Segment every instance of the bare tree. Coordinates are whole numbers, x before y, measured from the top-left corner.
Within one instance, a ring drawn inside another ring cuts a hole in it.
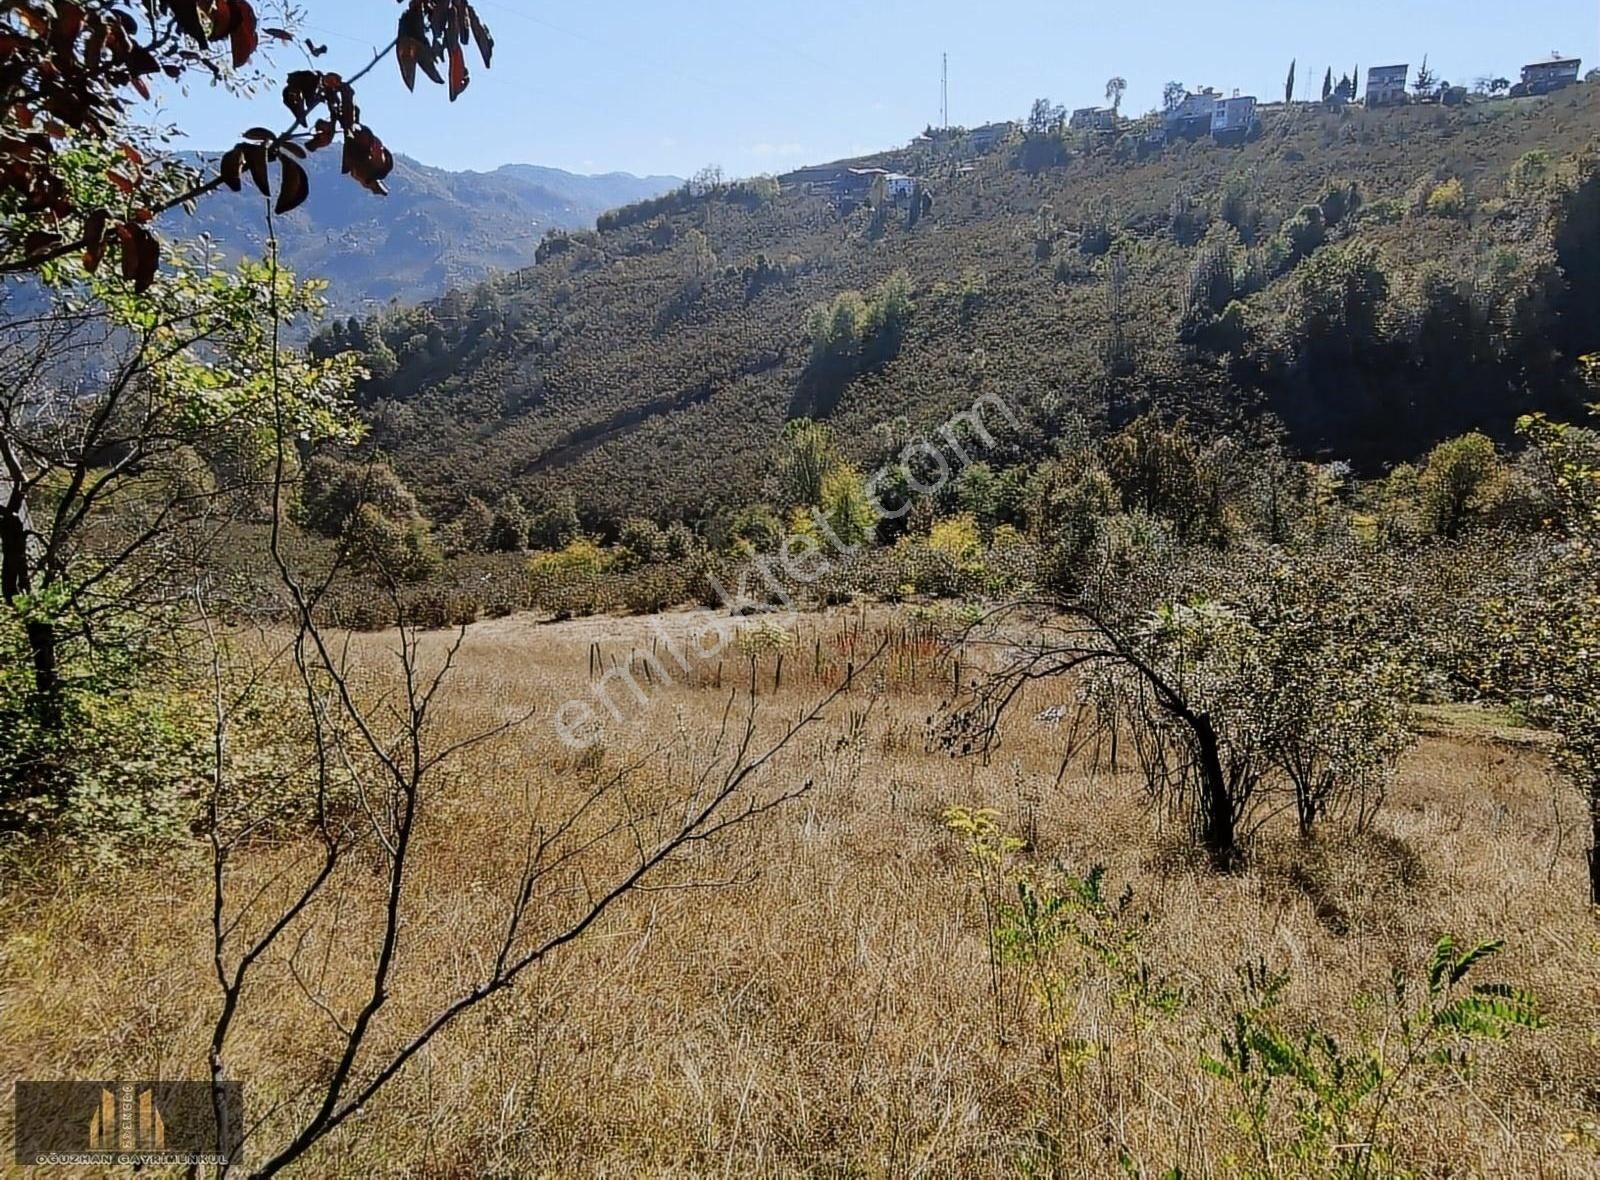
[[[213,890],[212,958],[221,1003],[209,1052],[220,1140],[227,1115],[222,1084],[229,1078],[229,1045],[243,1012],[247,984],[272,951],[286,965],[295,986],[328,1020],[332,1069],[303,1118],[284,1141],[263,1146],[264,1158],[249,1174],[269,1177],[298,1161],[358,1112],[445,1028],[586,934],[614,905],[688,850],[762,816],[807,792],[810,779],[786,789],[763,787],[768,768],[850,688],[843,684],[764,744],[757,740],[757,701],[753,680],[741,717],[730,693],[712,749],[687,773],[684,791],[641,799],[628,789],[635,775],[668,754],[666,745],[648,748],[608,774],[596,774],[574,802],[551,815],[530,801],[515,874],[502,882],[501,933],[489,943],[463,947],[484,969],[394,1043],[373,1030],[403,968],[405,930],[413,917],[418,838],[444,768],[462,752],[521,723],[522,718],[446,743],[433,738],[435,717],[465,632],[458,632],[433,671],[425,669],[416,630],[402,626],[395,651],[394,690],[365,700],[344,646],[333,643],[313,621],[309,597],[292,590],[303,609],[283,652],[302,701],[304,750],[298,792],[275,806],[259,807],[231,776],[229,753],[232,718],[263,678],[249,675],[241,688],[224,670],[219,644],[215,666],[215,757],[209,810]],[[302,808],[315,851],[268,890],[235,884],[232,867],[260,832],[285,819],[285,807]],[[332,941],[366,943],[371,965],[355,1009],[341,1012],[325,996],[324,981],[300,965],[300,947]],[[332,904],[352,877],[367,873],[374,856],[383,868],[381,916],[375,929],[354,929]]]
[[[336,643],[317,623],[317,598],[333,575],[309,587],[292,570],[281,543],[282,491],[288,464],[285,421],[279,412],[270,551],[290,608],[289,638],[279,648],[303,707],[297,788],[262,806],[233,776],[229,757],[231,720],[263,678],[252,674],[231,690],[218,646],[214,646],[215,741],[209,827],[212,852],[212,960],[221,1002],[208,1051],[219,1145],[235,1142],[226,1133],[230,1038],[238,1027],[251,977],[275,949],[306,1000],[327,1018],[331,1071],[283,1140],[266,1145],[252,1176],[269,1177],[296,1163],[365,1106],[445,1029],[586,934],[610,909],[687,851],[783,806],[809,790],[809,779],[787,789],[763,787],[767,770],[852,687],[846,681],[764,744],[758,741],[756,688],[753,675],[742,717],[736,716],[737,693],[729,694],[713,746],[685,775],[684,790],[639,798],[629,789],[633,775],[668,752],[662,745],[647,749],[610,774],[596,774],[571,804],[552,814],[530,801],[516,869],[504,882],[499,936],[462,949],[482,969],[399,1038],[373,1033],[401,972],[418,868],[417,843],[444,769],[463,752],[527,720],[521,717],[450,741],[438,737],[434,721],[466,632],[461,629],[431,672],[424,665],[417,629],[408,626],[396,585],[386,586],[399,626],[390,691],[356,681],[347,644]],[[371,954],[354,1008],[342,1012],[298,965],[299,949],[312,937],[363,942]],[[237,885],[230,869],[260,831],[287,818],[300,813],[314,852],[263,888]],[[382,894],[376,928],[351,929],[328,904],[353,876],[369,872],[373,856],[381,867]],[[239,1163],[238,1152],[218,1172],[226,1175]]]
[[[1098,748],[1130,744],[1151,801],[1186,818],[1215,867],[1226,869],[1237,862],[1247,817],[1253,830],[1282,811],[1293,810],[1303,839],[1329,815],[1353,820],[1357,831],[1369,824],[1411,739],[1408,705],[1414,690],[1414,655],[1400,610],[1375,610],[1373,589],[1392,582],[1392,571],[1367,566],[1362,555],[1332,553],[1253,569],[1244,557],[1228,574],[1226,587],[1208,597],[1195,597],[1209,579],[1178,575],[1167,587],[1140,573],[1123,579],[1138,587],[1120,601],[1102,585],[1074,603],[1025,603],[997,609],[960,638],[967,647],[1000,652],[999,666],[977,679],[944,720],[944,742],[960,754],[988,754],[999,740],[1001,721],[1035,680],[1068,684],[1088,711]]]
[[[1215,867],[1230,869],[1238,860],[1237,828],[1261,779],[1255,758],[1227,756],[1212,716],[1192,698],[1183,682],[1172,677],[1140,651],[1138,644],[1094,607],[1035,601],[1008,604],[988,613],[961,634],[964,647],[1003,653],[1000,667],[973,680],[967,696],[957,702],[942,719],[939,737],[943,747],[962,755],[987,755],[999,746],[1002,721],[1030,685],[1040,681],[1082,678],[1108,671],[1132,674],[1101,695],[1096,709],[1101,734],[1114,742],[1128,722],[1153,795],[1189,812],[1200,841]],[[1020,622],[1029,628],[1031,636],[1021,643],[1006,633],[1008,625]],[[1043,615],[1043,621],[1028,622],[1028,614]]]

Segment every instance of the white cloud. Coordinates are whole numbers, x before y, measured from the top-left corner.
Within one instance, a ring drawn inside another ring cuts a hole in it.
[[[658,146],[665,149],[675,148],[679,145],[679,141],[676,136],[666,135],[659,138],[658,142]]]
[[[770,143],[765,142],[756,144],[749,148],[750,154],[760,158],[780,158],[800,156],[805,152],[803,145],[796,143]]]

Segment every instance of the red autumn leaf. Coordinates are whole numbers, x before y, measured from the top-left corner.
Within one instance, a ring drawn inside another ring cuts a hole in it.
[[[236,23],[230,34],[230,40],[233,64],[236,69],[241,68],[246,64],[259,46],[256,17],[253,9],[247,0],[232,0],[234,6]]]
[[[167,5],[180,29],[194,41],[203,44],[208,40],[204,25],[201,20],[197,0],[169,0]]]
[[[84,15],[83,11],[77,4],[67,4],[62,7],[52,37],[53,45],[57,53],[68,54],[82,30]]]
[[[121,253],[121,272],[124,279],[132,282],[136,292],[141,292],[149,287],[154,280],[159,260],[159,245],[155,238],[143,225],[120,224],[116,231]]]
[[[105,239],[108,217],[104,210],[96,210],[85,219],[83,231],[83,240],[86,246],[93,248],[101,246]]]
[[[430,51],[426,30],[420,10],[413,4],[407,6],[399,16],[396,41],[396,60],[404,83],[410,91],[414,89],[416,67],[420,59],[428,57]]]
[[[414,91],[419,42],[410,38],[402,37],[397,40],[395,52],[397,63],[402,79],[408,90]]]
[[[223,155],[219,168],[219,173],[223,183],[233,191],[238,192],[242,190],[243,145],[232,148]]]
[[[462,49],[458,43],[451,45],[448,52],[449,60],[449,101],[455,101],[466,88],[469,82],[469,77]]]
[[[303,168],[291,158],[283,157],[279,160],[281,172],[279,193],[274,212],[280,215],[290,212],[305,201],[309,193],[308,178]]]
[[[286,108],[298,118],[304,118],[321,98],[321,75],[316,72],[308,70],[297,70],[290,72],[286,78],[282,92],[282,99]]]
[[[480,20],[475,10],[469,5],[466,10],[471,29],[473,39],[477,46],[485,68],[490,67],[494,41],[488,29]]]
[[[244,165],[255,185],[263,195],[270,195],[270,183],[268,177],[266,149],[264,145],[255,144],[251,145],[241,145]]]
[[[385,195],[387,191],[382,182],[392,170],[394,161],[391,153],[369,129],[362,127],[345,137],[342,164],[342,170],[370,191],[378,195]]]

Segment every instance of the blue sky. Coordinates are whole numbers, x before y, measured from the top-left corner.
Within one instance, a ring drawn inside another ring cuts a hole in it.
[[[1070,107],[1101,102],[1107,77],[1120,74],[1130,83],[1124,109],[1149,110],[1168,79],[1279,99],[1290,59],[1297,58],[1303,95],[1319,89],[1324,70],[1423,60],[1458,85],[1490,73],[1515,78],[1516,67],[1557,50],[1600,66],[1600,11],[1595,0],[1353,0],[1286,4],[1281,0],[1152,0],[1128,4],[1033,0],[980,4],[935,0],[827,0],[766,5],[719,0],[547,4],[536,0],[477,0],[498,44],[492,70],[474,67],[471,87],[455,105],[426,81],[411,96],[387,62],[359,90],[364,116],[392,148],[441,167],[487,169],[509,162],[546,164],[583,172],[687,173],[713,162],[735,176],[784,169],[903,143],[938,117],[940,53],[950,53],[950,121],[969,125],[1023,114],[1034,98],[1045,95]],[[321,67],[350,73],[393,33],[395,0],[302,0],[308,35],[330,46]],[[236,101],[203,89],[170,99],[170,115],[187,130],[193,147],[226,146],[246,125],[284,122],[276,100]],[[279,48],[276,59],[283,70],[299,65],[299,54]]]

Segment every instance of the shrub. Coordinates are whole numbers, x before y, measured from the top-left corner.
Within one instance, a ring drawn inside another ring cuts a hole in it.
[[[776,500],[786,507],[822,505],[825,478],[842,462],[836,439],[827,425],[803,417],[786,423],[778,443],[772,478]]]
[[[977,520],[972,513],[964,513],[956,516],[936,521],[929,534],[927,544],[930,549],[948,558],[959,570],[982,570],[983,545]]]
[[[536,575],[577,576],[599,575],[608,569],[611,561],[604,549],[593,538],[579,537],[559,550],[537,553],[529,561],[529,570]]]
[[[1463,217],[1467,210],[1467,201],[1465,191],[1461,181],[1455,177],[1436,186],[1428,196],[1426,204],[1427,211],[1431,216],[1454,219]]]
[[[149,621],[132,615],[100,623],[118,629],[115,639],[105,634],[92,661],[79,643],[63,645],[58,720],[42,720],[33,697],[32,667],[23,622],[48,610],[46,602],[21,602],[22,610],[0,614],[0,810],[0,829],[26,838],[55,837],[69,854],[107,863],[137,852],[158,850],[185,837],[198,815],[196,796],[204,784],[210,735],[203,721],[205,710],[156,673],[162,661]]]
[[[604,550],[592,538],[580,537],[559,550],[539,553],[529,559],[528,568],[531,596],[534,602],[562,617],[595,612],[603,607],[607,593],[605,578],[610,562]]]
[[[423,581],[438,571],[443,561],[439,548],[430,537],[425,523],[420,518],[402,522],[384,514],[374,504],[363,504],[345,529],[345,540],[351,555],[359,568],[387,579],[410,582]]]
[[[1291,267],[1311,255],[1325,244],[1327,237],[1327,225],[1323,211],[1318,205],[1306,205],[1284,226],[1283,235],[1288,246],[1287,257],[1287,266]]]
[[[844,379],[882,364],[896,355],[912,311],[912,289],[908,275],[898,270],[867,296],[856,290],[841,292],[831,302],[814,307],[808,321],[808,333],[812,341],[812,375]]]
[[[1474,432],[1438,444],[1427,456],[1416,482],[1417,505],[1422,524],[1434,535],[1454,539],[1472,520],[1484,518],[1497,506],[1506,486],[1506,472],[1492,441],[1482,433]]]
[[[565,492],[554,499],[546,508],[530,517],[526,530],[528,548],[548,550],[561,549],[579,536],[580,525],[574,495],[570,492]]]
[[[821,511],[835,537],[841,543],[848,546],[860,545],[871,539],[877,516],[863,481],[855,469],[847,465],[841,465],[828,473],[823,482],[821,500]]]
[[[370,506],[398,522],[420,518],[417,501],[388,464],[380,462],[353,462],[319,455],[308,463],[304,472],[301,500],[301,522],[308,528],[329,537],[338,537],[363,506]]]
[[[1546,192],[1553,173],[1552,157],[1544,149],[1535,149],[1526,153],[1513,165],[1508,178],[1506,191],[1508,199],[1523,204],[1531,204],[1539,200]]]
[[[469,551],[481,551],[489,548],[489,540],[495,524],[495,513],[484,501],[476,496],[469,496],[456,522],[463,548]]]
[[[529,530],[528,516],[521,500],[515,493],[505,493],[496,504],[492,524],[487,539],[487,545],[491,550],[501,552],[514,552],[522,550],[526,546]]]
[[[1353,180],[1330,184],[1318,203],[1327,227],[1336,227],[1359,211],[1365,202],[1365,195],[1359,183]]]
[[[748,553],[765,553],[774,550],[784,535],[784,525],[770,505],[763,503],[754,503],[739,509],[730,520],[728,527],[728,540],[731,548]]]
[[[668,541],[666,533],[653,521],[646,518],[632,517],[624,521],[619,531],[618,543],[626,556],[619,555],[619,559],[628,567],[658,563],[668,556]]]

